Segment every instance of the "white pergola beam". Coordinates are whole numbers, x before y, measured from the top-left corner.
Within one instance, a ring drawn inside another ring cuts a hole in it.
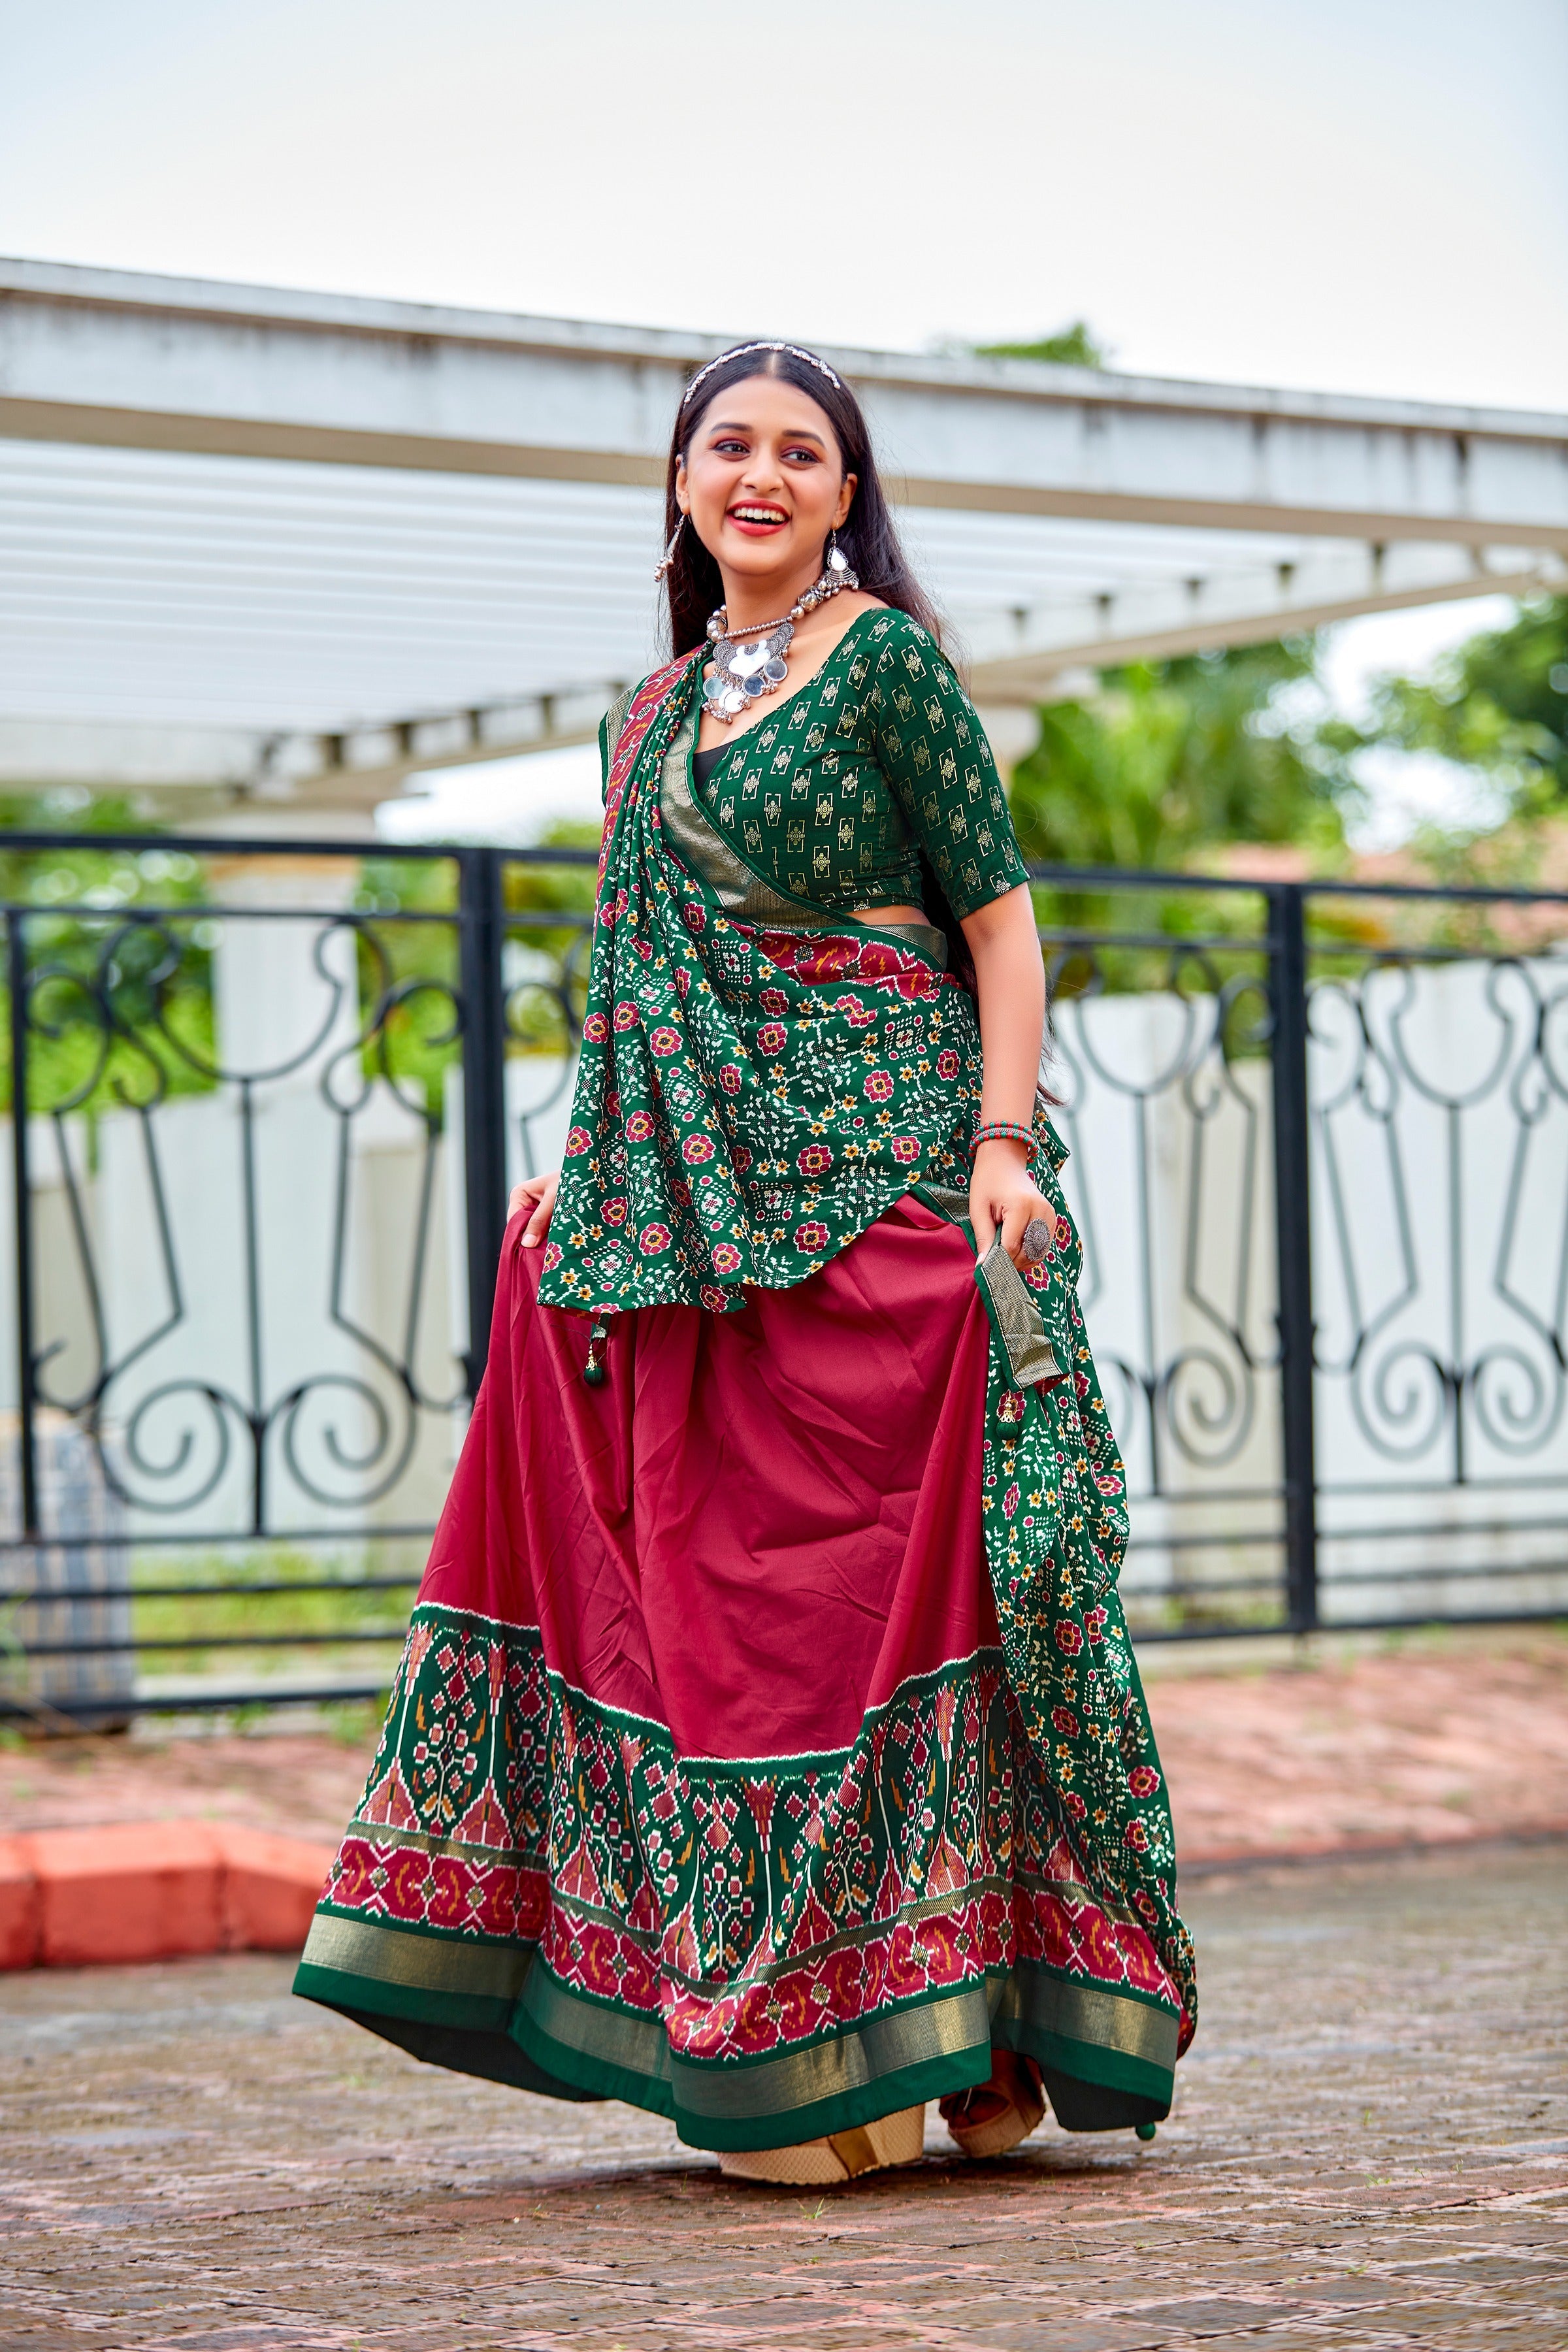
[[[994,622],[972,646],[973,682],[979,698],[993,704],[1040,699],[1061,671],[1168,658],[1228,645],[1270,641],[1364,614],[1500,593],[1517,596],[1568,587],[1568,562],[1533,550],[1477,550],[1418,541],[1387,547],[1310,549],[1295,562],[1215,572],[1185,581],[1154,580],[1028,612],[1011,633]]]
[[[0,263],[0,436],[117,446],[610,483],[656,483],[684,372],[723,346],[710,338],[18,262]],[[1142,523],[1264,530],[1383,542],[1398,539],[1568,550],[1568,417],[1156,381],[1025,362],[840,351],[831,354],[863,391],[902,499],[914,505]]]
[[[623,689],[621,682],[607,680],[601,687],[328,735],[190,723],[0,719],[0,785],[81,786],[96,792],[146,791],[175,796],[212,791],[257,802],[368,809],[396,794],[412,774],[594,741],[603,712]]]

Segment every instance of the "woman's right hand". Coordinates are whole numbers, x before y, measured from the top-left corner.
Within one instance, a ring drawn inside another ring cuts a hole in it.
[[[552,1172],[547,1175],[525,1180],[513,1188],[509,1199],[509,1222],[526,1210],[532,1209],[521,1236],[523,1246],[531,1248],[539,1245],[546,1238],[559,1188],[559,1172]]]

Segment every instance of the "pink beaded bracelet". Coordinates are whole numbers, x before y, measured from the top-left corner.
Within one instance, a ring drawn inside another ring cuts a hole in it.
[[[1005,1121],[988,1121],[981,1124],[974,1130],[969,1148],[972,1158],[984,1143],[993,1140],[1008,1140],[1019,1142],[1026,1147],[1027,1164],[1033,1164],[1038,1154],[1037,1141],[1030,1129],[1021,1124]]]

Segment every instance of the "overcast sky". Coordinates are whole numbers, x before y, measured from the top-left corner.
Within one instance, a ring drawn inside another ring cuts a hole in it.
[[[0,0],[0,252],[599,318],[910,347],[938,338],[1019,338],[1084,315],[1131,370],[1540,407],[1568,407],[1568,0],[788,0],[770,5],[637,0]]]

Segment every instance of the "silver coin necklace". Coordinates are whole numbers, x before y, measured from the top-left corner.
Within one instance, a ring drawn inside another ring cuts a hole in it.
[[[721,604],[707,623],[707,635],[712,647],[712,665],[702,682],[705,707],[716,719],[728,726],[756,700],[777,690],[787,678],[787,656],[797,622],[809,611],[846,589],[858,588],[858,578],[835,541],[831,541],[823,573],[780,620],[730,635],[726,608]]]

